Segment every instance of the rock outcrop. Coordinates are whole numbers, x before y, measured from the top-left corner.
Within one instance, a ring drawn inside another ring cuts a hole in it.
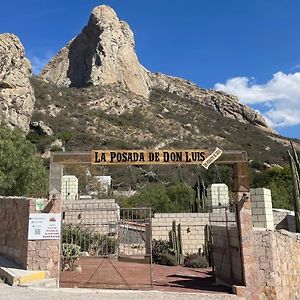
[[[36,133],[41,136],[51,136],[53,133],[52,129],[49,126],[45,125],[43,121],[38,121],[40,122],[31,122],[30,125],[30,129]]]
[[[216,111],[225,117],[233,119],[243,123],[249,123],[269,132],[274,132],[267,124],[264,119],[260,114],[249,107],[240,103],[236,97],[224,93],[211,90],[201,89],[193,83],[182,79],[169,76],[158,73],[152,73],[146,70],[139,62],[134,50],[134,39],[133,34],[128,25],[124,22],[119,20],[114,10],[107,6],[103,5],[93,9],[88,24],[79,35],[67,44],[45,67],[39,76],[44,80],[59,86],[64,86],[85,87],[91,85],[108,85],[112,84],[117,85],[145,98],[143,104],[148,105],[147,101],[149,93],[152,89],[160,89],[197,102],[201,105],[207,107]],[[100,99],[95,99],[94,103],[98,103],[100,109],[103,104],[106,111],[123,111],[119,109],[122,105],[109,100],[105,102]],[[135,101],[134,97],[130,106],[136,106]]]
[[[239,102],[238,98],[236,96],[230,95],[220,91],[210,90],[200,88],[192,82],[179,78],[169,76],[159,73],[149,73],[150,80],[152,88],[161,89],[167,92],[178,95],[183,98],[198,102],[201,105],[207,107],[216,111],[224,117],[236,120],[242,123],[249,123],[254,125],[267,132],[276,133],[273,129],[269,127],[263,117],[258,112],[247,106]]]
[[[6,34],[0,34],[0,123],[9,125],[11,127],[17,127],[28,133],[30,120],[34,108],[35,98],[34,93],[29,80],[31,73],[31,63],[25,58],[25,54],[23,46],[18,38],[12,34],[4,33]]]
[[[114,10],[107,6],[103,5],[97,7],[93,10],[88,23],[80,34],[68,43],[46,66],[41,72],[40,77],[59,86],[84,87],[91,85],[100,85],[117,84],[139,95],[147,97],[149,92],[146,73],[143,67],[140,65],[134,49],[135,46],[133,33],[126,22],[119,20]]]

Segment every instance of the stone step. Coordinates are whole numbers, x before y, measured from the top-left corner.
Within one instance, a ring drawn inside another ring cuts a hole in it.
[[[8,284],[13,286],[14,285],[25,284],[29,282],[32,282],[36,280],[41,280],[46,278],[46,272],[44,271],[35,271],[25,270],[13,262],[2,256],[0,256],[0,278],[2,278],[4,282]]]

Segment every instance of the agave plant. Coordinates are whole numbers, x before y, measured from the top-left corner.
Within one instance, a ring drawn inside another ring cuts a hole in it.
[[[288,151],[292,175],[293,185],[293,196],[294,200],[295,218],[296,232],[300,232],[300,165],[297,153],[291,141],[292,152]]]

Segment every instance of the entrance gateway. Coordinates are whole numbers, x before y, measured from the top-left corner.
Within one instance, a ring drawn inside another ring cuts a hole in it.
[[[247,153],[244,151],[222,151],[217,148],[216,150],[202,149],[164,150],[93,150],[90,152],[55,152],[51,154],[50,165],[50,183],[49,181],[50,196],[57,197],[56,192],[61,193],[61,181],[63,174],[63,166],[72,164],[117,166],[120,165],[176,165],[181,164],[190,165],[201,165],[207,169],[210,164],[224,164],[233,166],[234,182],[234,198],[236,207],[238,231],[239,231],[241,257],[242,273],[242,280],[239,284],[250,290],[255,286],[256,277],[252,275],[256,273],[256,267],[254,259],[254,249],[251,237],[252,232],[251,213],[249,175]],[[120,220],[121,227],[128,228],[128,219]],[[132,230],[137,224],[131,224]],[[146,226],[148,221],[144,220]],[[51,192],[56,194],[51,196]]]

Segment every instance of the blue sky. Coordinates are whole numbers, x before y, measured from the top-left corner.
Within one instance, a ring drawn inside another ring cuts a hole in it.
[[[237,95],[243,103],[249,104],[263,113],[273,127],[283,135],[300,138],[300,0],[253,0],[249,1],[233,0],[190,0],[186,1],[172,0],[153,0],[149,1],[133,0],[115,0],[99,1],[77,0],[70,1],[62,0],[43,1],[39,0],[12,0],[1,3],[0,32],[12,32],[19,36],[25,47],[27,55],[30,59],[36,72],[40,69],[43,64],[72,38],[80,32],[87,21],[91,11],[97,5],[106,4],[114,7],[120,19],[127,20],[135,35],[136,49],[140,61],[147,69],[192,80],[201,87],[221,89]]]

